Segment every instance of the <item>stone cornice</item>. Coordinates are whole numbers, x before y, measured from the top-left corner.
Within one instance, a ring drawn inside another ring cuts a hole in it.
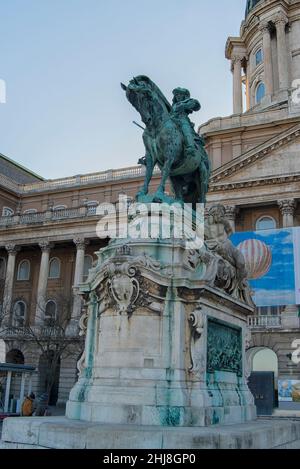
[[[211,178],[211,184],[215,184],[221,181],[227,177],[238,172],[239,170],[249,166],[254,163],[262,159],[275,150],[281,147],[290,143],[291,141],[300,136],[300,124],[298,124],[287,130],[255,148],[241,155],[240,157],[236,158],[230,162],[214,171]]]
[[[236,132],[242,132],[247,129],[253,130],[257,128],[261,129],[269,127],[274,127],[274,125],[286,124],[295,125],[300,122],[299,115],[291,116],[288,113],[288,105],[286,100],[271,107],[259,111],[254,108],[249,112],[236,116],[232,115],[220,117],[216,117],[211,119],[199,126],[198,131],[200,134],[206,138],[213,136],[218,136],[221,134]]]
[[[300,181],[300,171],[299,174],[289,175],[284,175],[276,177],[273,176],[264,178],[259,178],[251,180],[247,180],[238,182],[233,182],[213,184],[210,185],[209,193],[229,190],[233,190],[243,188],[248,188],[253,187],[270,185],[287,183],[296,182]]]
[[[246,52],[245,45],[243,41],[240,37],[229,37],[227,40],[225,47],[225,57],[230,60],[237,58],[241,61],[246,54]]]

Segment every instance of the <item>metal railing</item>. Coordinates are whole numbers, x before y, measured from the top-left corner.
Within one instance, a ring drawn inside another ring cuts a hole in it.
[[[270,316],[249,316],[248,319],[248,325],[251,329],[262,328],[281,328],[282,324],[281,319],[281,315],[274,316],[268,315]]]

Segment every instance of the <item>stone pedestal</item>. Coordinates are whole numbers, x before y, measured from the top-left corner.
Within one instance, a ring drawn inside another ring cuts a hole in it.
[[[248,372],[245,354],[245,341],[249,340],[246,317],[253,312],[252,307],[236,295],[216,286],[220,281],[219,259],[209,257],[194,269],[188,259],[190,254],[183,241],[144,240],[126,241],[112,243],[98,253],[98,265],[91,270],[86,284],[81,286],[86,309],[81,322],[82,333],[86,334],[85,352],[79,363],[80,377],[70,394],[65,415],[70,419],[111,424],[133,424],[138,425],[199,427],[220,424],[240,423],[252,420],[256,417],[256,410],[247,383]]]

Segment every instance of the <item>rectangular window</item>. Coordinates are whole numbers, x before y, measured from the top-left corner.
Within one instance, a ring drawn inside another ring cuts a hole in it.
[[[262,63],[263,58],[262,55],[262,49],[260,49],[256,52],[255,56],[256,66],[257,66],[261,63]]]

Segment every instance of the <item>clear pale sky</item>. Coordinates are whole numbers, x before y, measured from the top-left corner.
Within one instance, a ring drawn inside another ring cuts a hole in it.
[[[232,82],[229,63],[223,55],[227,36],[238,35],[241,21],[244,15],[246,0],[17,0],[0,0],[1,35],[0,48],[0,78],[7,82],[7,104],[0,104],[0,152],[48,179],[133,165],[144,153],[140,130],[132,124],[132,120],[139,120],[139,116],[127,101],[119,83],[127,83],[132,76],[140,74],[148,75],[171,101],[171,90],[177,86],[189,88],[193,97],[199,98],[203,109],[191,118],[198,125],[213,117],[232,114]]]

